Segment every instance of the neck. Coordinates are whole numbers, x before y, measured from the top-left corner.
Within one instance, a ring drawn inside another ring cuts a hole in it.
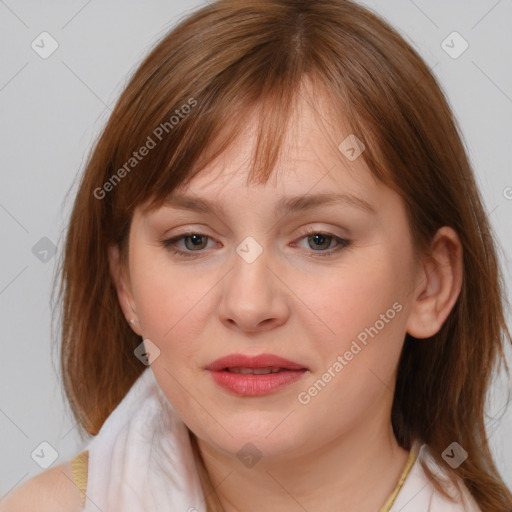
[[[391,425],[386,423],[367,428],[357,428],[321,446],[313,453],[306,453],[299,456],[273,457],[267,454],[251,468],[244,467],[236,457],[221,451],[199,439],[198,444],[214,487],[225,512],[254,512],[264,510],[298,511],[303,510],[337,510],[345,512],[374,512],[380,509],[396,486],[407,460],[409,453],[398,445],[393,433]]]

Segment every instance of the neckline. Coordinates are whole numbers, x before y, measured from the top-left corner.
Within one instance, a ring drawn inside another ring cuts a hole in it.
[[[86,488],[87,484],[88,462],[88,450],[86,449],[74,457],[71,461],[72,471],[74,480],[78,487],[80,492],[82,505],[83,507],[85,500]],[[379,512],[389,512],[408,475],[417,459],[420,447],[418,443],[414,443],[410,450],[409,455],[397,484],[392,492]]]
[[[93,477],[91,482],[83,483],[82,487],[91,483],[91,493],[93,490],[98,499],[108,500],[110,491],[106,482],[95,474],[89,475],[89,448],[93,448],[93,459],[99,459],[95,462],[101,461],[104,453],[110,453],[113,449],[112,444],[116,434],[131,423],[147,425],[146,416],[153,417],[160,404],[165,406],[170,412],[174,410],[157,384],[150,368],[148,367],[145,374],[141,374],[122,401],[109,416],[98,433],[88,445],[84,451],[88,455],[82,454],[82,466],[86,465],[86,473],[88,477]],[[412,443],[408,457],[397,484],[378,512],[389,512],[416,461],[421,450],[421,443],[417,440]],[[180,496],[169,495],[169,500],[176,500],[181,504],[190,502],[189,496],[185,496],[185,486],[191,495],[195,493],[198,500],[202,489],[198,477],[191,467],[187,466],[188,461],[184,460],[182,465],[186,464],[175,475],[178,480],[182,481],[184,489]],[[185,445],[189,436],[184,434],[179,427],[181,423],[176,420],[176,440],[179,436]],[[130,431],[136,442],[141,435],[137,428],[132,428]],[[177,445],[165,445],[167,451],[176,449]],[[163,484],[161,492],[166,493],[168,488]],[[135,415],[129,415],[130,409],[134,409]],[[169,419],[176,419],[172,413]],[[143,419],[139,418],[144,409]],[[137,478],[132,484],[137,486]],[[187,483],[187,478],[192,481]],[[184,497],[188,501],[182,501]],[[143,438],[144,443],[147,438]]]

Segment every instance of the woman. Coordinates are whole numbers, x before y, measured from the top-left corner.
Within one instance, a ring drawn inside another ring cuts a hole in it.
[[[165,37],[139,67],[118,102],[86,166],[69,225],[62,271],[62,368],[65,388],[78,423],[93,437],[77,457],[14,496],[11,511],[29,495],[53,491],[51,510],[82,506],[87,510],[187,510],[191,511],[314,510],[394,511],[459,510],[503,512],[512,508],[512,497],[497,471],[489,451],[483,413],[492,372],[503,353],[502,338],[510,341],[503,313],[501,280],[492,233],[453,116],[430,70],[412,48],[389,26],[363,7],[345,0],[239,2],[222,0],[192,13]]]

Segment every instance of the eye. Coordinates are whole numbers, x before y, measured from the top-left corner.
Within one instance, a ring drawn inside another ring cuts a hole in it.
[[[331,255],[340,251],[349,245],[350,245],[350,241],[339,237],[331,233],[312,230],[308,230],[305,235],[299,240],[306,239],[307,241],[308,247],[312,249],[316,247],[321,250],[313,250],[314,254],[322,257]],[[334,248],[329,248],[334,240],[337,244]]]
[[[210,237],[201,233],[188,232],[169,239],[162,240],[161,243],[165,248],[177,256],[190,257],[195,257],[197,253],[204,252],[203,249],[207,248],[207,242]],[[308,230],[300,240],[307,239],[309,248],[317,255],[322,257],[331,255],[340,251],[350,245],[350,241],[339,237],[331,233],[312,230]],[[184,241],[185,250],[177,248],[178,243]],[[330,247],[333,242],[337,244],[334,248]],[[290,245],[296,246],[295,241]]]
[[[190,253],[199,252],[206,247],[206,242],[209,238],[206,234],[196,233],[188,232],[175,237],[161,241],[162,245],[176,255],[187,257],[192,257],[196,255]],[[176,248],[177,243],[183,240],[185,243],[185,250],[181,250]],[[188,243],[189,239],[191,243]]]

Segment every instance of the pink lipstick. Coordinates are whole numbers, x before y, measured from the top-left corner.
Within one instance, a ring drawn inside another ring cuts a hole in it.
[[[231,354],[216,360],[206,367],[217,384],[227,390],[241,396],[261,396],[275,391],[300,379],[308,369],[300,364],[272,354],[263,354],[256,356],[249,356],[241,354]]]

